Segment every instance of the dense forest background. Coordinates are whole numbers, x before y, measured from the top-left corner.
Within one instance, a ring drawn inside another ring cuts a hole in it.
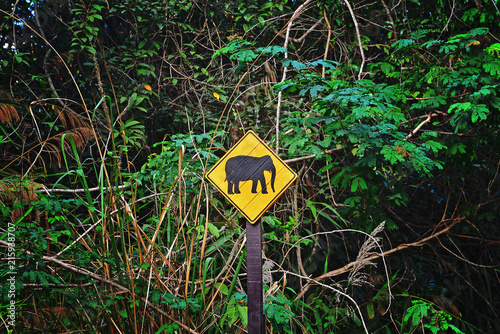
[[[263,257],[266,326],[268,333],[500,333],[500,139],[500,3],[496,0],[314,0],[198,1],[176,0],[11,0],[0,4],[0,314],[0,327],[12,333],[245,333],[247,323],[246,296],[245,231],[238,212],[204,179],[204,174],[247,130],[253,130],[299,174],[298,180],[262,219],[264,248]]]

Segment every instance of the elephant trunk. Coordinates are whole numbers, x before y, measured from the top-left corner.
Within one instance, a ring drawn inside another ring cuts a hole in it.
[[[275,184],[276,173],[276,169],[274,165],[272,165],[270,172],[271,170],[271,187],[273,192],[275,192],[274,184]]]

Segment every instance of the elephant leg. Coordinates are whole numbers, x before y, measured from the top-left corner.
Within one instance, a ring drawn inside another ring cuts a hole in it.
[[[228,180],[228,193],[229,195],[233,194],[233,190],[234,182]]]
[[[239,181],[235,181],[237,182],[234,182],[234,193],[236,194],[240,194],[239,185]]]
[[[256,179],[252,179],[252,186],[251,193],[257,193],[257,188],[258,180]]]
[[[264,175],[262,175],[260,179],[259,177],[259,180],[261,184],[262,190],[262,194],[266,194],[268,193],[267,188],[266,181]]]

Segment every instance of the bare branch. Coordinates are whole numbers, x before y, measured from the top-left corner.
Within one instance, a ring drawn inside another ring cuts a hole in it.
[[[463,219],[461,218],[457,218],[448,226],[440,231],[418,241],[408,244],[402,244],[385,252],[379,253],[374,254],[363,260],[367,261],[371,261],[383,257],[385,257],[391,254],[408,248],[421,246],[425,244],[429,241],[440,236],[441,235],[447,233],[456,225]],[[295,299],[296,300],[303,297],[310,287],[317,282],[349,272],[354,269],[357,261],[353,261],[342,267],[331,271],[312,279],[304,286]]]
[[[381,0],[381,1],[383,5],[387,15],[392,25],[393,38],[394,36],[395,40],[399,40],[398,39],[397,33],[395,27],[395,23],[391,14],[390,10],[387,5],[385,1],[383,0]]]
[[[352,8],[348,0],[344,0],[348,8],[354,23],[355,28],[359,46],[360,52],[360,53],[362,60],[359,71],[358,76],[358,80],[360,80],[362,76],[364,66],[366,61],[360,35],[359,26],[356,18]]]
[[[315,158],[317,156],[314,154],[311,155],[295,158],[285,160],[286,163],[298,162],[299,161]],[[339,148],[332,149],[322,152],[321,154],[323,155],[330,154],[334,152],[343,150],[346,147],[341,147]]]
[[[407,135],[405,139],[407,140],[409,139],[419,131],[422,127],[424,125],[429,122],[430,122],[432,115],[433,114],[429,114],[426,119],[422,122],[413,130]]]
[[[300,14],[304,9],[307,4],[313,0],[307,0],[297,8],[291,18],[287,23],[287,27],[286,31],[284,44],[284,48],[287,49],[289,41],[290,30],[293,24],[293,22]],[[276,114],[276,128],[275,126],[276,132],[276,154],[279,154],[279,133],[280,115],[281,111],[282,91],[278,92],[278,98]],[[286,66],[283,69],[283,74],[280,83],[284,82],[286,78],[287,70]],[[288,51],[286,51],[283,58],[288,59]]]

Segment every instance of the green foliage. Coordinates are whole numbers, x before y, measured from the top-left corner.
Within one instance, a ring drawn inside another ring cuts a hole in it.
[[[249,42],[241,39],[237,39],[230,42],[224,47],[218,50],[213,54],[212,58],[215,58],[221,55],[226,54],[230,54],[229,58],[233,60],[237,60],[240,65],[240,67],[253,62],[258,58],[262,56],[279,57],[286,52],[286,49],[280,46],[274,46],[262,47],[254,48],[256,43]]]
[[[173,309],[178,309],[183,310],[189,307],[196,310],[200,309],[200,305],[198,300],[194,298],[188,298],[185,300],[183,300],[169,293],[166,293],[161,296],[162,300],[159,302],[163,304],[164,303],[169,304],[169,306]]]
[[[123,149],[125,150],[127,146],[134,147],[141,147],[142,142],[145,140],[144,127],[139,121],[129,119],[124,124],[123,122],[121,131],[115,130],[113,135],[115,139],[120,138],[122,139],[124,147]]]
[[[427,329],[434,334],[439,333],[448,333],[450,329],[454,333],[464,334],[461,330],[452,324],[451,325],[452,316],[448,313],[442,310],[437,309],[434,304],[421,300],[412,300],[412,305],[407,310],[403,320],[404,324],[408,323],[409,325],[407,332],[412,332],[416,330],[420,327]]]
[[[230,59],[236,59],[242,62],[249,62],[254,60],[258,55],[254,52],[250,50],[247,50],[247,47],[251,47],[256,44],[243,40],[237,39],[230,42],[224,47],[218,50],[213,54],[212,58],[225,54],[229,53],[231,54]]]
[[[486,52],[493,56],[498,56],[496,57],[500,58],[500,43],[496,43],[489,46],[485,49]]]
[[[222,132],[210,132],[205,134],[181,134],[173,135],[170,140],[157,143],[153,146],[161,147],[161,153],[149,155],[147,162],[142,166],[140,171],[131,176],[133,181],[139,186],[148,183],[154,184],[158,186],[162,189],[168,189],[178,177],[178,172],[179,150],[185,150],[183,155],[189,164],[189,169],[195,173],[202,171],[206,163],[212,165],[217,161],[217,157],[210,148],[210,143],[215,147],[223,148],[222,144],[217,141],[212,142],[212,136],[216,135],[223,139],[225,134]],[[186,179],[189,185],[188,192],[194,192],[199,181],[199,177],[195,176],[194,178]]]
[[[172,334],[177,332],[175,331],[179,329],[179,326],[176,324],[165,324],[161,326],[156,333],[156,334],[160,334],[164,332],[168,334]]]
[[[248,326],[248,307],[244,305],[246,302],[247,296],[244,294],[236,293],[229,299],[228,304],[226,310],[226,314],[221,321],[227,322],[229,326],[232,326],[240,320],[243,326]]]
[[[243,32],[248,33],[252,32],[252,30],[262,29],[269,25],[269,20],[271,20],[271,25],[273,25],[274,15],[289,10],[287,0],[281,0],[274,2],[264,2],[260,3],[246,2],[228,2],[225,4],[225,8],[234,19],[235,26],[242,28]]]
[[[285,131],[293,130],[293,135],[283,138],[283,144],[291,154],[313,153],[317,158],[322,158],[322,152],[332,147],[342,148],[351,153],[351,164],[339,168],[339,164],[327,165],[323,171],[331,168],[337,172],[331,180],[333,184],[341,189],[348,189],[352,193],[369,193],[377,192],[379,182],[391,182],[391,179],[410,175],[415,172],[423,176],[430,176],[432,172],[443,168],[442,162],[435,157],[447,146],[432,139],[431,134],[420,134],[418,141],[407,141],[408,132],[403,125],[407,123],[400,101],[406,101],[409,97],[396,85],[376,84],[367,80],[362,80],[352,85],[338,79],[324,79],[304,69],[312,65],[304,63],[304,67],[296,66],[301,72],[294,78],[275,87],[289,95],[296,93],[300,96],[310,95],[313,100],[311,110],[308,114],[295,113],[285,120]],[[344,204],[352,206],[360,200],[349,196]],[[331,66],[327,73],[336,75],[336,68]],[[394,194],[388,194],[388,198],[393,198]],[[314,65],[325,65],[319,62]]]
[[[290,327],[290,323],[292,319],[295,315],[290,309],[292,302],[287,299],[283,296],[276,295],[278,296],[271,296],[267,297],[265,302],[263,306],[263,311],[266,316],[271,322],[271,328],[280,332],[281,333],[292,333]]]

